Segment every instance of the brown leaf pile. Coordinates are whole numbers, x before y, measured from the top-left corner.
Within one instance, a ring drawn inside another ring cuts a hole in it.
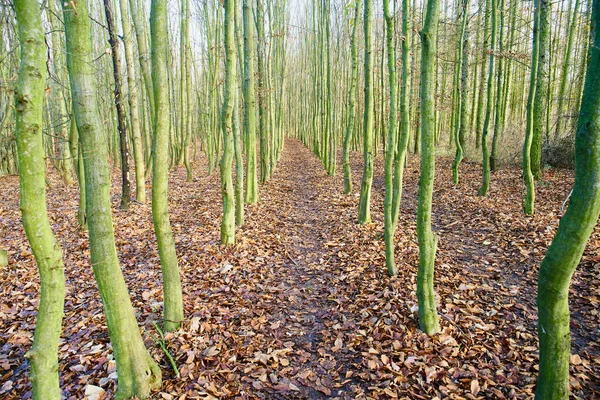
[[[156,399],[241,398],[413,398],[532,398],[538,361],[535,305],[537,269],[554,233],[573,179],[570,171],[546,171],[538,190],[537,215],[528,219],[522,215],[520,171],[508,168],[493,174],[490,195],[486,198],[475,196],[481,173],[479,165],[466,163],[461,166],[461,185],[451,186],[450,160],[439,159],[434,198],[434,229],[440,238],[435,277],[442,333],[429,338],[418,329],[415,287],[418,252],[415,231],[418,160],[411,158],[405,175],[402,211],[396,236],[399,277],[389,279],[385,272],[382,219],[383,180],[381,157],[377,159],[372,204],[373,225],[356,226],[358,195],[341,195],[342,176],[327,177],[319,161],[297,141],[288,140],[283,157],[272,180],[261,188],[261,203],[247,207],[246,224],[237,231],[235,247],[221,247],[218,242],[221,207],[218,174],[206,177],[204,158],[197,165],[195,182],[186,183],[183,168],[172,173],[170,184],[170,213],[182,274],[186,320],[181,329],[167,335],[167,344],[182,374],[178,380],[154,339],[158,335],[150,322],[160,321],[162,308],[161,276],[149,205],[134,203],[129,213],[117,210],[119,181],[113,183],[114,218],[119,255],[146,343],[162,367],[165,381]],[[77,188],[66,188],[53,176],[48,198],[51,222],[64,250],[67,281],[67,296],[60,351],[60,376],[65,398],[78,399],[100,386],[109,399],[115,391],[117,378],[101,303],[90,266],[87,236],[76,228]],[[0,398],[30,398],[27,361],[23,356],[31,344],[38,302],[39,282],[35,265],[20,223],[17,177],[0,177],[0,244],[9,253],[9,266],[0,271]],[[573,349],[571,363],[573,396],[592,399],[600,394],[600,317],[598,313],[600,269],[600,231],[597,227],[573,280],[571,295]],[[355,194],[361,182],[361,154],[353,154]]]

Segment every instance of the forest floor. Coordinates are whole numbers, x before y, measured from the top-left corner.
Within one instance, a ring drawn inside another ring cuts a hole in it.
[[[129,212],[119,210],[119,182],[116,170],[112,196],[118,252],[147,347],[162,366],[164,383],[154,399],[249,398],[283,399],[354,398],[532,398],[538,361],[535,306],[537,269],[551,240],[573,180],[573,171],[546,170],[537,190],[537,214],[533,217],[522,216],[520,170],[509,168],[493,173],[489,197],[477,197],[481,166],[466,162],[461,165],[461,184],[451,185],[450,159],[439,159],[434,197],[434,229],[439,236],[435,281],[442,332],[430,338],[418,329],[415,287],[418,253],[415,230],[418,159],[411,157],[405,173],[401,215],[396,236],[399,277],[388,278],[385,270],[382,220],[383,176],[381,156],[376,161],[372,208],[373,225],[358,226],[356,219],[362,160],[361,153],[352,154],[354,191],[344,196],[341,167],[335,177],[327,176],[320,162],[298,141],[288,140],[281,162],[271,181],[260,187],[260,204],[246,206],[246,224],[236,232],[237,245],[225,248],[218,244],[221,207],[218,171],[207,177],[205,158],[199,157],[193,182],[187,184],[183,167],[170,174],[170,215],[181,268],[186,319],[181,329],[167,335],[167,343],[182,375],[178,379],[155,341],[158,334],[151,321],[161,321],[162,299],[160,268],[149,205],[134,202]],[[51,174],[48,198],[50,219],[64,251],[67,285],[64,327],[59,353],[61,386],[67,399],[82,399],[87,385],[101,386],[110,399],[116,388],[116,375],[102,306],[90,265],[87,234],[77,229],[76,217],[78,189],[66,186]],[[37,270],[20,223],[17,176],[0,177],[0,246],[9,252],[9,266],[0,271],[0,398],[30,398],[26,353],[32,341],[39,289]],[[571,364],[573,395],[582,399],[600,398],[600,228],[596,229],[573,280],[571,296],[573,346]]]

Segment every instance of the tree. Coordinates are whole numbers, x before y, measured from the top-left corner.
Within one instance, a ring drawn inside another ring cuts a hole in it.
[[[268,72],[266,64],[268,56],[266,48],[267,46],[265,34],[265,21],[264,23],[265,12],[263,0],[256,0],[256,23],[258,39],[257,47],[258,61],[259,111],[260,163],[260,182],[264,183],[270,180],[271,174],[270,152],[272,151],[270,144],[270,135],[274,133],[269,131],[270,95],[267,83]]]
[[[491,34],[489,60],[489,64],[487,82],[485,116],[481,139],[482,157],[483,175],[482,184],[478,193],[481,196],[487,196],[490,178],[490,157],[488,147],[487,138],[490,127],[490,125],[493,103],[493,94],[492,89],[494,73],[494,64],[496,39],[497,11],[497,4],[498,0],[489,0],[491,4]]]
[[[113,68],[114,85],[114,101],[117,113],[118,128],[121,153],[122,191],[120,208],[126,211],[129,207],[130,197],[129,166],[129,155],[127,133],[127,125],[125,112],[121,104],[122,96],[122,86],[120,69],[121,61],[120,53],[114,26],[112,7],[112,0],[104,0],[104,7],[107,24],[107,28],[109,35],[109,43],[112,51],[111,52]]]
[[[152,72],[154,92],[153,96],[156,109],[153,131],[154,135],[152,190],[152,213],[161,264],[163,280],[164,312],[164,330],[169,331],[177,329],[184,318],[181,284],[178,263],[168,212],[168,160],[169,138],[169,121],[170,111],[166,81],[167,71],[166,57],[167,53],[167,23],[166,0],[153,0],[151,12],[152,62]]]
[[[45,155],[42,133],[42,122],[46,64],[44,35],[40,7],[36,0],[18,0],[14,3],[17,18],[21,48],[21,60],[16,95],[16,124],[15,135],[17,143],[20,191],[20,204],[23,226],[35,258],[40,276],[41,293],[36,326],[31,350],[26,355],[31,363],[31,378],[34,399],[48,399],[57,400],[61,398],[58,373],[58,350],[64,306],[65,286],[64,270],[61,248],[52,232],[48,218],[46,204]]]
[[[223,213],[221,227],[221,244],[229,245],[235,243],[235,213],[234,190],[232,178],[232,165],[234,153],[232,123],[235,98],[236,85],[235,81],[236,75],[236,63],[234,27],[235,0],[224,0],[225,13],[224,30],[224,43],[226,59],[225,64],[225,90],[221,116],[221,127],[223,138],[223,154],[220,163],[221,187],[223,206]]]
[[[568,40],[564,58],[561,70],[559,89],[558,96],[556,129],[554,138],[555,140],[560,138],[564,124],[563,116],[567,85],[572,54],[575,34],[575,29],[577,25],[577,18],[580,4],[580,0],[575,0],[574,10],[573,10],[571,19],[567,21],[569,22],[568,30]]]
[[[397,87],[396,80],[396,67],[394,35],[395,32],[393,16],[389,8],[389,0],[383,0],[383,9],[385,21],[385,32],[388,60],[387,64],[388,68],[389,86],[389,119],[387,137],[388,140],[386,149],[385,160],[385,186],[384,209],[384,238],[386,249],[386,264],[388,273],[391,277],[397,275],[397,269],[394,258],[394,242],[395,224],[393,219],[394,175],[397,150],[397,130],[396,122],[397,114],[396,107],[397,103],[396,94]]]
[[[531,171],[535,180],[539,180],[541,175],[541,148],[546,124],[549,84],[549,66],[550,28],[550,4],[549,0],[535,0],[538,27],[537,57],[537,71],[535,79],[535,99],[533,105],[533,133],[530,153],[531,163]]]
[[[417,292],[419,308],[419,321],[421,329],[429,335],[437,333],[440,329],[436,307],[433,281],[435,257],[437,249],[437,236],[432,232],[431,223],[431,214],[435,167],[435,146],[434,142],[435,130],[435,109],[434,88],[436,45],[440,7],[440,0],[428,0],[426,15],[421,35],[422,46],[421,69],[421,101],[420,105],[421,123],[421,168],[418,193],[417,222],[417,232],[419,248],[419,263],[417,279]]]
[[[244,47],[244,128],[246,144],[246,184],[245,203],[258,203],[258,184],[256,148],[256,137],[255,108],[256,104],[255,95],[255,83],[254,62],[255,54],[254,25],[252,19],[252,4],[251,0],[243,0]]]
[[[461,137],[461,131],[464,131],[465,119],[466,114],[464,109],[466,105],[466,79],[465,75],[467,72],[464,58],[466,57],[465,52],[465,39],[469,0],[462,0],[462,13],[461,28],[459,38],[457,54],[457,69],[455,83],[455,96],[457,107],[455,115],[454,140],[455,141],[456,151],[454,162],[452,166],[453,176],[453,183],[457,186],[459,179],[458,169],[463,157],[463,147],[464,141]],[[460,80],[461,85],[458,84]]]
[[[358,220],[359,224],[367,224],[371,222],[370,207],[371,190],[373,175],[373,130],[374,108],[373,83],[373,51],[372,24],[373,0],[364,0],[364,34],[365,46],[364,69],[364,111],[363,134],[363,149],[364,167],[360,195],[360,200],[358,214]]]
[[[526,133],[523,148],[523,178],[526,188],[526,193],[523,205],[523,213],[530,216],[534,213],[535,195],[535,182],[532,168],[531,151],[533,145],[534,129],[534,121],[535,117],[534,106],[536,90],[536,81],[538,72],[539,52],[539,13],[540,9],[536,5],[534,16],[532,55],[529,86],[529,90],[527,106],[526,127]],[[536,3],[541,0],[536,0]]]
[[[561,220],[556,234],[541,265],[538,280],[538,334],[540,346],[540,361],[536,392],[536,399],[555,399],[560,400],[569,398],[570,323],[568,297],[571,277],[581,258],[587,242],[597,222],[600,211],[600,96],[600,76],[597,72],[600,66],[600,0],[594,0],[592,6],[593,42],[589,49],[589,59],[575,141],[575,181],[569,206]]]
[[[161,371],[146,349],[140,333],[124,279],[120,269],[115,243],[110,200],[110,175],[106,142],[98,114],[95,75],[93,66],[92,39],[87,0],[80,0],[74,9],[74,3],[62,2],[66,38],[67,58],[74,112],[83,150],[89,235],[91,261],[94,273],[103,302],[107,323],[118,371],[118,390],[116,397],[120,399],[136,396],[143,398],[147,397],[152,389],[159,387],[161,383]]]
[[[136,86],[136,78],[137,80],[135,65],[133,39],[133,32],[130,24],[127,6],[127,0],[119,0],[123,33],[123,39],[125,50],[125,55],[127,74],[128,98],[131,121],[130,125],[132,130],[135,173],[136,189],[136,200],[142,203],[146,203],[144,150],[141,133],[141,126],[138,93]]]
[[[358,58],[357,45],[359,18],[360,12],[359,1],[355,0],[354,5],[354,17],[352,21],[352,32],[350,41],[351,61],[351,67],[350,86],[348,94],[347,113],[347,122],[343,145],[343,161],[344,183],[344,193],[349,194],[352,190],[352,176],[349,156],[350,150],[350,142],[354,131],[356,107],[356,96],[358,76]]]

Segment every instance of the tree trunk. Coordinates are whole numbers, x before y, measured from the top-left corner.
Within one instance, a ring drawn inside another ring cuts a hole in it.
[[[538,39],[537,50],[538,54],[535,96],[533,107],[533,133],[530,153],[531,163],[531,171],[535,180],[541,179],[541,150],[545,132],[548,99],[547,99],[549,84],[549,50],[550,28],[550,4],[549,0],[535,0],[536,9],[539,9],[538,14]]]
[[[364,30],[365,46],[364,69],[364,105],[363,148],[364,168],[361,186],[360,199],[358,214],[358,224],[367,224],[371,222],[370,209],[371,188],[373,177],[373,123],[374,115],[373,76],[373,45],[372,24],[373,0],[364,0]]]
[[[118,391],[115,398],[122,399],[137,396],[141,398],[148,397],[151,390],[161,385],[161,371],[145,348],[123,276],[120,269],[115,243],[110,200],[110,174],[105,136],[98,115],[95,75],[91,38],[92,40],[87,0],[79,0],[75,11],[72,3],[62,3],[67,43],[67,59],[75,116],[83,150],[83,157],[85,176],[91,262],[104,306],[107,323],[118,371]]]
[[[565,400],[569,398],[570,320],[568,299],[571,277],[580,260],[589,238],[597,222],[600,211],[600,100],[600,76],[597,72],[600,67],[600,29],[593,29],[593,45],[589,47],[589,59],[575,144],[575,181],[569,206],[559,225],[556,235],[541,265],[539,274],[537,303],[539,316],[538,325],[538,334],[540,345],[540,365],[535,399]],[[596,28],[600,26],[600,0],[593,0],[593,24]]]
[[[490,127],[491,118],[493,103],[493,96],[492,89],[494,73],[494,55],[496,40],[497,0],[489,0],[491,4],[491,36],[490,45],[489,64],[487,82],[485,116],[481,139],[483,175],[482,184],[478,193],[481,196],[487,196],[489,186],[490,176],[489,153],[488,149],[487,138]]]
[[[350,194],[352,190],[352,176],[349,156],[350,150],[350,141],[352,137],[355,123],[356,105],[356,98],[358,75],[358,57],[357,50],[358,30],[360,10],[359,4],[359,0],[355,0],[354,9],[354,15],[352,32],[350,40],[351,64],[351,70],[350,85],[347,109],[347,118],[346,129],[343,146],[343,160],[344,182],[344,194]]]
[[[397,127],[396,122],[397,113],[396,108],[397,104],[396,95],[396,64],[394,34],[395,32],[393,16],[389,8],[389,0],[383,0],[383,10],[385,22],[385,35],[388,59],[387,57],[387,62],[389,82],[389,119],[387,137],[387,145],[385,153],[385,179],[384,214],[384,239],[386,251],[386,265],[389,276],[394,276],[398,273],[394,258],[394,238],[395,226],[393,218],[394,177],[397,148]]]
[[[420,328],[427,334],[431,335],[440,331],[435,301],[435,295],[433,282],[434,274],[434,266],[437,247],[437,236],[432,232],[431,221],[432,200],[435,170],[435,147],[434,143],[435,127],[435,90],[434,83],[435,71],[436,43],[440,10],[440,0],[428,0],[426,16],[421,34],[422,49],[421,66],[421,102],[420,106],[421,122],[421,170],[419,182],[417,216],[417,232],[419,248],[419,263],[417,279],[417,292],[419,307],[419,318]]]
[[[245,202],[253,204],[259,201],[258,189],[257,160],[256,151],[256,130],[255,115],[256,111],[254,62],[255,54],[255,46],[254,27],[252,15],[252,0],[243,0],[244,40],[244,129],[246,141],[246,187]]]
[[[122,188],[120,208],[126,211],[129,207],[130,199],[129,164],[129,157],[127,131],[126,116],[121,103],[122,97],[122,86],[120,68],[121,64],[120,55],[117,39],[115,32],[113,14],[111,0],[104,0],[104,7],[107,24],[107,28],[109,35],[109,42],[111,49],[114,82],[115,86],[114,93],[114,100],[117,113],[118,127],[120,146],[121,166]]]
[[[46,56],[43,27],[40,8],[36,0],[16,0],[14,4],[18,26],[19,39],[21,46],[21,59],[16,94],[16,121],[15,136],[17,145],[20,189],[20,204],[23,226],[37,264],[40,277],[41,293],[32,348],[26,355],[31,364],[31,380],[33,388],[33,399],[39,400],[44,399],[59,400],[61,396],[58,372],[58,350],[64,306],[65,288],[64,268],[61,249],[51,229],[46,206],[45,155],[43,144],[42,125],[43,108],[46,68]]]
[[[221,188],[223,207],[223,213],[221,225],[221,244],[227,245],[234,244],[235,240],[235,214],[234,191],[232,176],[232,165],[234,153],[232,125],[232,121],[235,97],[236,61],[235,51],[234,22],[234,0],[224,0],[225,13],[224,30],[224,43],[226,59],[225,64],[225,86],[224,98],[221,117],[221,127],[223,138],[223,153],[220,162]]]
[[[176,330],[184,319],[181,283],[177,257],[168,212],[168,143],[170,111],[166,81],[167,71],[167,62],[166,57],[168,49],[167,44],[167,15],[166,0],[153,0],[151,15],[152,58],[152,69],[155,109],[154,134],[154,153],[152,185],[152,213],[155,232],[157,240],[163,278],[164,314],[164,330],[169,331]]]

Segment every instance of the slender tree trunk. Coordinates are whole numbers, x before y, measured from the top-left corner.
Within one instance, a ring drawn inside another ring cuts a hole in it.
[[[364,0],[364,35],[365,41],[364,74],[364,103],[363,148],[364,168],[361,186],[360,199],[358,214],[358,224],[367,224],[371,222],[370,207],[371,190],[373,175],[373,130],[374,108],[373,83],[373,63],[372,24],[373,0]]]
[[[235,4],[234,0],[224,0],[225,13],[224,30],[224,43],[226,59],[225,64],[225,86],[224,98],[221,117],[221,127],[223,138],[223,154],[220,162],[221,188],[223,207],[223,213],[221,225],[221,244],[227,245],[234,244],[235,240],[235,211],[234,190],[232,178],[232,165],[234,153],[232,125],[233,119],[233,113],[235,98],[236,63],[235,50],[234,24]]]
[[[569,398],[570,323],[570,317],[568,299],[572,274],[580,261],[587,242],[597,222],[600,211],[600,97],[600,76],[597,72],[600,67],[600,28],[600,0],[594,0],[592,6],[593,20],[593,45],[589,47],[589,59],[575,144],[575,181],[569,206],[561,220],[555,237],[542,263],[539,274],[537,303],[539,316],[538,325],[538,334],[540,345],[540,365],[536,391],[536,399],[565,400]]]
[[[112,7],[112,0],[104,0],[104,7],[111,50],[113,69],[113,74],[115,87],[114,92],[114,101],[117,113],[118,127],[120,146],[121,166],[122,188],[120,208],[126,211],[129,207],[130,199],[129,164],[129,156],[127,130],[126,115],[121,103],[122,97],[122,87],[120,67],[121,66],[120,53],[115,31]]]
[[[256,112],[254,60],[255,56],[255,46],[254,27],[252,13],[252,0],[243,0],[244,38],[244,129],[246,141],[246,187],[245,202],[253,204],[259,201],[258,189],[257,160],[256,151],[256,129],[255,116]]]
[[[497,3],[498,0],[489,0],[491,4],[491,36],[490,45],[489,64],[487,82],[485,116],[481,139],[483,176],[482,184],[478,193],[481,196],[487,196],[489,186],[490,176],[489,153],[488,149],[487,138],[490,127],[491,118],[493,103],[493,94],[492,89],[494,73],[494,65],[496,37]]]
[[[181,283],[177,257],[168,212],[168,142],[170,109],[166,82],[168,41],[164,39],[167,35],[167,11],[166,0],[153,0],[151,15],[152,57],[152,70],[154,94],[155,113],[154,128],[154,153],[152,187],[152,213],[161,264],[163,280],[164,312],[164,330],[169,331],[177,329],[180,325],[184,318]]]
[[[457,55],[457,67],[455,83],[455,97],[456,104],[454,133],[454,137],[456,149],[455,158],[452,167],[454,185],[458,185],[459,179],[458,169],[463,157],[463,151],[464,137],[461,141],[461,131],[464,126],[463,118],[465,115],[463,108],[466,104],[465,100],[466,94],[466,84],[463,83],[466,79],[463,68],[465,68],[463,57],[465,57],[465,35],[467,23],[468,7],[469,3],[468,0],[462,0],[462,16]],[[457,83],[461,82],[460,88]]]
[[[144,152],[140,127],[138,91],[136,87],[136,77],[133,40],[133,32],[130,24],[127,6],[127,0],[119,0],[123,33],[123,39],[125,50],[125,55],[127,72],[128,96],[131,120],[131,127],[133,139],[133,146],[136,184],[136,200],[142,203],[146,202]]]
[[[523,212],[527,215],[533,215],[535,210],[535,181],[531,161],[531,151],[533,143],[534,131],[534,121],[535,117],[534,104],[536,96],[539,54],[539,27],[540,9],[536,6],[534,17],[532,56],[528,99],[527,106],[526,129],[526,133],[523,150],[523,178],[526,189],[526,193],[523,205]],[[535,0],[537,2],[542,0]]]
[[[433,233],[431,225],[431,215],[435,168],[435,147],[434,143],[435,125],[435,86],[434,88],[436,45],[440,7],[440,0],[428,0],[426,16],[421,34],[422,51],[421,62],[421,169],[418,194],[417,221],[417,232],[419,247],[419,263],[417,279],[417,294],[419,306],[419,321],[421,329],[427,334],[431,335],[440,331],[436,306],[433,281],[434,275],[434,265],[437,248],[437,236]]]
[[[545,132],[548,99],[547,98],[549,87],[549,72],[550,20],[551,6],[549,0],[535,0],[536,8],[539,8],[538,15],[538,39],[537,50],[538,54],[535,96],[533,107],[533,133],[530,153],[531,163],[531,171],[535,180],[541,179],[541,150]]]
[[[87,0],[78,0],[76,11],[72,3],[62,2],[67,46],[67,59],[73,103],[73,107],[82,146],[86,189],[86,206],[88,218],[91,262],[104,306],[107,323],[117,367],[118,377],[118,386],[117,399],[130,398],[134,396],[145,398],[149,396],[151,390],[161,385],[161,371],[146,349],[140,333],[124,279],[120,269],[115,243],[110,200],[110,174],[105,136],[98,114],[95,75],[93,64],[92,39]]]
[[[354,15],[352,32],[350,41],[351,63],[350,90],[349,88],[347,111],[347,120],[346,129],[343,146],[343,160],[344,182],[344,193],[349,194],[352,190],[352,176],[349,156],[350,154],[350,141],[352,137],[355,123],[356,105],[356,98],[358,75],[358,56],[357,47],[358,31],[360,11],[359,0],[355,0],[354,9]]]
[[[46,57],[43,27],[40,8],[36,0],[16,0],[14,4],[15,8],[21,49],[20,56],[21,60],[16,93],[16,121],[15,136],[17,145],[20,189],[20,204],[23,226],[35,258],[40,276],[41,293],[32,348],[26,355],[31,364],[31,380],[33,388],[33,399],[38,400],[46,399],[57,400],[61,398],[58,371],[58,350],[64,306],[65,288],[64,268],[61,249],[51,229],[46,206],[45,156],[42,133],[42,122],[46,67]]]
[[[394,193],[392,209],[392,220],[395,228],[398,222],[400,205],[402,194],[403,173],[406,160],[410,131],[410,116],[409,103],[411,90],[410,85],[411,78],[410,67],[410,52],[409,43],[412,43],[411,38],[411,28],[409,20],[410,10],[410,0],[402,0],[402,76],[400,90],[400,128],[394,175]]]
[[[577,18],[579,10],[580,0],[575,0],[575,4],[571,20],[569,21],[567,46],[561,70],[559,89],[558,96],[557,115],[556,130],[554,135],[554,139],[557,140],[561,137],[563,125],[565,125],[563,119],[565,97],[567,93],[567,85],[569,73],[569,69],[571,64],[571,55],[573,51],[573,47],[576,27],[577,27]]]
[[[383,8],[385,23],[385,34],[388,57],[389,97],[389,119],[387,137],[387,145],[385,155],[385,186],[384,209],[384,238],[386,250],[386,265],[389,276],[394,276],[398,273],[394,258],[394,242],[395,224],[393,218],[394,177],[397,147],[397,113],[396,109],[397,103],[396,94],[396,62],[394,37],[395,31],[393,15],[389,7],[389,0],[383,0]]]

